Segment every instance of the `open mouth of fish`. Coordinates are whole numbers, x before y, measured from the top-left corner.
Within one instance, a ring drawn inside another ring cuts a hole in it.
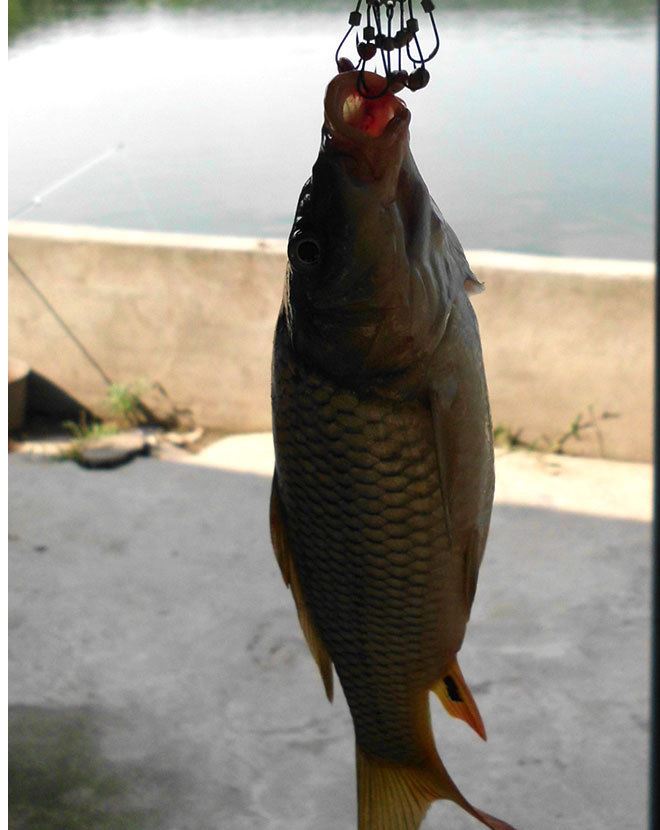
[[[362,143],[376,140],[388,143],[398,138],[408,126],[410,119],[410,113],[403,101],[390,92],[377,97],[365,97],[358,89],[358,71],[344,72],[335,77],[328,87],[325,100],[326,120],[334,136],[355,142]],[[374,73],[366,72],[364,76],[365,85],[370,95],[375,95],[383,89],[387,82],[384,78]]]

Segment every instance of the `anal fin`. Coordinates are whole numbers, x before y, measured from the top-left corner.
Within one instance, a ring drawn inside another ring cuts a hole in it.
[[[300,625],[310,651],[316,662],[320,672],[328,700],[332,702],[333,698],[333,672],[331,659],[318,633],[305,603],[302,589],[295,564],[287,538],[285,520],[278,489],[277,474],[275,473],[273,479],[270,506],[270,517],[271,537],[274,550],[285,584],[291,589],[296,607]]]
[[[448,713],[453,717],[461,719],[471,727],[485,742],[487,738],[484,724],[475,701],[460,669],[458,662],[454,659],[449,668],[437,682],[433,685],[432,690],[439,699]]]

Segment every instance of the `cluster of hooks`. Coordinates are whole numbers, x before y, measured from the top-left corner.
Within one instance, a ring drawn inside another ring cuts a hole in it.
[[[366,0],[366,25],[359,31],[363,21],[362,6],[364,0],[358,0],[356,8],[349,14],[349,28],[338,46],[335,56],[338,72],[358,69],[358,90],[365,98],[377,98],[389,92],[396,92],[406,87],[412,91],[425,87],[431,78],[426,65],[437,53],[440,45],[438,29],[433,15],[434,7],[432,0],[421,0],[422,11],[429,17],[435,41],[429,52],[425,55],[419,37],[420,25],[413,8],[413,0]],[[370,94],[366,83],[365,72],[367,63],[379,54],[387,82],[386,87],[376,94]],[[349,58],[340,54],[353,32],[355,32],[355,47],[357,54],[357,64]],[[406,60],[410,69],[405,69]]]

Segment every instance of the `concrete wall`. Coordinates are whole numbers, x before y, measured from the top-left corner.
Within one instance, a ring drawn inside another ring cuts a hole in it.
[[[191,408],[199,424],[233,432],[269,429],[269,363],[273,327],[280,300],[286,259],[284,242],[98,229],[14,222],[10,226],[9,253],[39,287],[111,378],[118,382],[159,381],[178,405]],[[649,263],[543,257],[472,251],[467,257],[489,290],[473,299],[481,328],[495,424],[513,431],[523,428],[523,439],[557,438],[578,414],[617,413],[565,446],[568,451],[623,459],[651,460],[654,267]],[[9,351],[93,408],[101,406],[106,392],[102,381],[20,275],[9,266]]]

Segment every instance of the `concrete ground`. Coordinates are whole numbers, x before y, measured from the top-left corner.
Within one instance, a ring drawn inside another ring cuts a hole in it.
[[[272,453],[269,435],[223,440],[194,457],[173,453],[170,460],[141,459],[114,471],[85,471],[74,464],[12,455],[9,460],[10,652],[10,828],[20,830],[353,830],[355,807],[352,727],[341,691],[330,707],[299,632],[290,596],[283,585],[268,542],[267,511]],[[648,717],[649,594],[651,474],[649,466],[513,453],[499,456],[497,500],[489,543],[461,661],[490,734],[486,745],[433,703],[436,737],[446,765],[470,800],[523,830],[640,830],[645,824]],[[429,830],[466,830],[480,826],[449,803],[434,804],[423,826]]]

